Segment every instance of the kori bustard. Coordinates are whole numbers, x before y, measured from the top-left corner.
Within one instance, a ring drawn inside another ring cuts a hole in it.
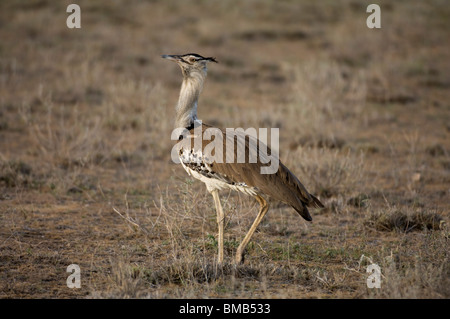
[[[278,170],[273,174],[261,174],[261,167],[268,161],[263,161],[258,157],[256,162],[236,161],[236,153],[239,148],[235,146],[231,160],[227,157],[220,161],[212,161],[207,158],[204,151],[207,143],[202,139],[201,144],[195,143],[194,139],[211,127],[198,121],[197,114],[197,104],[207,73],[207,62],[217,62],[215,58],[203,56],[191,53],[182,55],[162,55],[163,58],[176,62],[181,68],[183,79],[178,102],[176,106],[176,113],[175,128],[184,128],[188,134],[180,135],[179,140],[189,141],[189,143],[179,143],[177,154],[182,165],[188,174],[205,183],[208,191],[212,194],[217,214],[218,232],[218,262],[222,264],[224,255],[223,251],[224,221],[225,217],[219,197],[219,190],[230,189],[253,196],[259,203],[259,211],[251,227],[237,249],[235,260],[238,263],[242,262],[244,251],[253,234],[267,212],[269,207],[267,197],[283,202],[291,206],[307,221],[312,220],[307,207],[322,208],[323,204],[314,196],[309,193],[295,175],[279,161]],[[261,145],[257,143],[250,143],[251,137],[244,138],[244,142],[236,136],[227,136],[227,131],[221,130],[223,143],[223,155],[226,151],[225,143],[245,143],[245,158],[248,160],[252,145]],[[216,154],[220,153],[220,149],[216,148]]]

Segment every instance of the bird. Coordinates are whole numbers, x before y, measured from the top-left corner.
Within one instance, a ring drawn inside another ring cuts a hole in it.
[[[245,249],[257,228],[269,209],[269,199],[277,200],[289,205],[302,217],[308,221],[312,220],[308,208],[323,208],[324,206],[318,198],[309,193],[297,177],[279,160],[277,171],[272,174],[262,174],[261,169],[268,160],[258,156],[257,161],[236,161],[238,144],[244,145],[246,159],[250,158],[252,147],[258,151],[261,146],[257,137],[247,136],[245,140],[239,139],[238,134],[231,136],[227,130],[216,128],[222,136],[222,142],[235,144],[231,160],[219,161],[216,156],[212,159],[206,152],[207,140],[203,139],[201,143],[196,145],[195,138],[213,128],[199,120],[197,116],[197,108],[199,99],[207,74],[207,64],[219,62],[213,57],[204,57],[196,53],[180,54],[166,54],[161,57],[178,64],[181,69],[183,78],[176,108],[175,129],[183,130],[184,134],[179,136],[176,151],[179,161],[190,176],[202,181],[213,198],[217,216],[218,232],[218,263],[223,265],[224,255],[224,223],[225,217],[219,196],[219,191],[227,189],[240,192],[254,197],[259,204],[258,213],[253,223],[238,247],[235,256],[235,261],[237,265],[243,262]],[[226,151],[225,145],[222,149],[216,146],[215,153],[222,156]]]

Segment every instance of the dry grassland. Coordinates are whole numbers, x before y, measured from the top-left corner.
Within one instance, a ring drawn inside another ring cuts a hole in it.
[[[450,7],[446,1],[378,1],[382,11],[382,28],[374,31],[366,27],[368,1],[86,1],[76,1],[82,9],[82,29],[66,28],[66,6],[73,1],[0,1],[0,298],[6,298],[444,298],[450,298],[449,236],[450,182]],[[183,169],[170,161],[171,134],[181,77],[177,67],[161,59],[160,55],[190,52],[216,57],[220,63],[211,65],[199,106],[199,117],[206,123],[223,127],[280,127],[280,158],[312,192],[320,197],[326,209],[312,211],[313,223],[305,222],[293,209],[275,202],[250,242],[242,265],[232,265],[233,254],[257,213],[256,201],[241,194],[224,192],[221,197],[227,216],[225,234],[225,267],[217,267],[216,216],[213,201],[203,184],[187,176]],[[366,266],[376,262],[382,271],[381,289],[368,289]],[[82,289],[68,289],[66,266],[75,263],[81,267]]]

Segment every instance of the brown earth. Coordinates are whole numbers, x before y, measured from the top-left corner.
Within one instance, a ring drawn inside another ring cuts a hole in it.
[[[0,298],[124,298],[128,297],[173,298],[229,297],[234,298],[450,298],[448,237],[450,178],[450,6],[444,1],[380,1],[382,29],[369,29],[366,25],[368,1],[324,1],[319,3],[291,1],[80,1],[82,29],[68,29],[66,7],[71,1],[1,1],[0,8]],[[225,231],[226,263],[222,268],[215,263],[217,248],[214,204],[203,184],[188,177],[182,168],[170,161],[172,124],[182,75],[176,66],[160,58],[160,54],[177,54],[192,52],[216,57],[220,63],[211,65],[199,106],[199,116],[206,123],[223,127],[280,127],[280,158],[314,194],[319,196],[327,208],[312,211],[313,223],[305,222],[290,208],[275,202],[248,247],[244,265],[232,265],[235,250],[258,211],[253,199],[240,194],[224,192],[221,198],[228,217]],[[381,289],[368,289],[366,267],[373,262],[381,267]],[[68,289],[66,267],[77,263],[81,269],[81,289]]]

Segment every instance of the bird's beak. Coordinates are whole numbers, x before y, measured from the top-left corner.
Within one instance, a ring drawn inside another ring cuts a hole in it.
[[[161,57],[165,59],[172,60],[170,61],[178,62],[182,60],[180,55],[162,55]]]

